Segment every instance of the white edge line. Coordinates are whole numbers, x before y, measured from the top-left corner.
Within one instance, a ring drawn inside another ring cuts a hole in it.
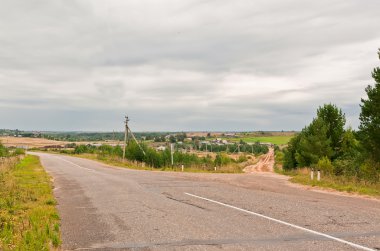
[[[301,230],[317,235],[330,239],[343,243],[362,250],[370,251],[374,251],[376,250],[370,248],[353,243],[333,236],[319,232],[309,229],[296,225],[280,220],[272,218],[268,216],[250,211],[230,205],[225,203],[219,202],[214,200],[188,193],[185,192],[186,195],[201,199],[207,201],[227,207],[260,217],[282,224]]]

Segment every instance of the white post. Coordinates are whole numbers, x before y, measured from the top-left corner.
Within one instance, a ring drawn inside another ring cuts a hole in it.
[[[181,167],[183,173],[184,170],[184,165],[182,163]]]
[[[312,181],[314,178],[314,172],[315,171],[311,170],[311,174],[310,175]]]
[[[318,170],[317,175],[317,180],[320,181],[320,170]]]
[[[173,167],[174,163],[174,156],[173,158],[174,153],[174,149],[172,148],[174,148],[174,144],[172,143],[170,144],[171,154],[171,163]]]
[[[216,172],[217,168],[217,167],[215,166],[214,168]]]

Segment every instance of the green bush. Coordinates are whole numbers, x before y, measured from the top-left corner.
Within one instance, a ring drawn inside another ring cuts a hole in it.
[[[7,148],[0,142],[0,157],[4,157],[8,156],[9,152]]]
[[[369,182],[370,183],[376,183],[380,181],[380,174],[379,176],[380,170],[380,164],[372,160],[368,160],[361,165],[359,171],[359,178]]]
[[[325,157],[322,157],[318,162],[316,166],[317,169],[322,171],[323,173],[328,174],[332,174],[334,170],[334,167],[331,162],[329,158]]]

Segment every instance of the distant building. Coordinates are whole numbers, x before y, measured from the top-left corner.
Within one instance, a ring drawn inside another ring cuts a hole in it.
[[[165,151],[166,149],[166,147],[164,146],[160,146],[155,149],[158,151]]]
[[[98,147],[104,145],[100,143],[89,143],[88,146],[93,146]]]
[[[225,133],[225,137],[236,137],[236,134],[234,133]]]

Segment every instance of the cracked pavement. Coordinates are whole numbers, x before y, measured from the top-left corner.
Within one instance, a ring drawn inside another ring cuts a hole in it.
[[[58,209],[60,214],[63,245],[63,250],[358,250],[352,246],[275,222],[200,199],[184,194],[190,193],[299,226],[326,234],[375,250],[380,250],[380,201],[352,196],[345,196],[306,190],[290,184],[285,177],[265,174],[204,174],[142,171],[111,167],[94,161],[66,156],[41,153],[32,153],[40,156],[42,164],[54,179],[54,192],[58,202]]]

